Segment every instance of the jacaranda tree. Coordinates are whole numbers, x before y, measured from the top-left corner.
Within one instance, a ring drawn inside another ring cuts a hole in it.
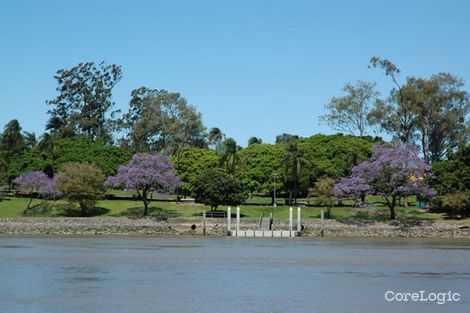
[[[44,199],[54,198],[60,195],[57,189],[57,180],[54,178],[49,178],[44,172],[40,171],[34,171],[22,175],[16,178],[13,182],[19,185],[20,188],[28,193],[30,197],[30,200],[27,205],[26,210],[31,209],[31,205],[35,194]]]
[[[354,198],[355,203],[353,204],[356,206],[360,206],[364,201],[367,194],[372,192],[371,186],[367,182],[366,180],[361,177],[348,176],[350,177],[344,177],[334,186],[333,193],[336,198],[340,200],[347,198]]]
[[[388,145],[376,145],[373,147],[372,156],[369,160],[361,163],[352,169],[352,174],[348,180],[342,180],[335,186],[335,190],[348,190],[352,193],[355,189],[358,193],[364,191],[365,184],[369,185],[372,193],[383,196],[390,210],[390,218],[395,220],[395,207],[400,196],[406,196],[412,194],[424,197],[431,197],[436,195],[436,192],[427,185],[425,178],[431,174],[431,167],[427,164],[419,156],[419,147],[409,144],[397,144]],[[351,179],[357,179],[361,181],[356,188],[351,183]]]
[[[116,176],[109,176],[106,183],[108,187],[123,188],[124,190],[137,192],[143,201],[144,207],[143,215],[146,216],[148,213],[148,207],[150,202],[149,193],[155,192],[162,193],[169,193],[174,192],[176,188],[181,186],[182,182],[175,173],[174,166],[169,157],[157,153],[153,154],[139,153],[134,155],[128,164],[119,168]]]

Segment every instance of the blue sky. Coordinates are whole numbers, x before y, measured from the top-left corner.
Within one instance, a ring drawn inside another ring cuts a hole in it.
[[[461,77],[470,87],[470,1],[402,1],[271,1],[267,0],[235,1],[48,1],[0,0],[0,126],[16,117],[25,130],[42,134],[47,117],[45,100],[54,98],[56,94],[53,76],[56,70],[73,66],[82,61],[105,61],[122,65],[124,77],[115,88],[113,96],[117,108],[126,109],[131,89],[143,86],[179,92],[203,114],[204,123],[208,128],[216,126],[244,146],[250,136],[259,136],[266,142],[273,142],[276,135],[285,132],[306,136],[318,133],[335,133],[327,125],[319,124],[318,116],[324,114],[324,106],[331,97],[339,95],[345,82],[376,81],[383,95],[388,95],[391,85],[379,70],[367,69],[370,56],[389,58],[402,69],[402,81],[408,74],[426,77],[445,70]]]

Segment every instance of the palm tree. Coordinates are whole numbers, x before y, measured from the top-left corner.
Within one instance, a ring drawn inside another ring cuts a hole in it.
[[[241,147],[237,145],[236,141],[232,138],[228,138],[222,142],[222,150],[220,160],[220,165],[225,168],[226,172],[232,175],[235,175],[236,168],[240,161],[239,157],[237,152],[241,150]]]
[[[214,145],[222,141],[224,137],[224,135],[220,129],[216,127],[214,127],[209,130],[207,141],[208,140],[209,145]]]
[[[284,154],[284,166],[285,170],[286,184],[289,194],[289,203],[292,203],[293,198],[295,203],[300,192],[300,178],[304,167],[307,163],[306,159],[303,158],[304,151],[298,147],[296,140],[291,140],[286,146]]]
[[[24,132],[23,135],[25,147],[28,149],[31,149],[37,145],[37,141],[36,136],[34,132]]]
[[[254,144],[260,144],[262,143],[262,139],[257,137],[252,136],[254,137],[249,138],[248,142],[248,146],[250,146]]]

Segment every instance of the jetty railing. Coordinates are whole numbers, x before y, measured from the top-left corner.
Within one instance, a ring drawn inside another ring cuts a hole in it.
[[[291,206],[289,209],[289,225],[288,230],[273,230],[273,224],[272,215],[270,215],[269,225],[268,229],[264,229],[267,227],[260,227],[265,224],[262,223],[263,216],[260,217],[259,229],[240,230],[240,209],[238,206],[236,209],[236,223],[234,231],[232,229],[232,211],[231,207],[228,207],[227,212],[227,235],[233,237],[242,237],[246,238],[249,237],[277,237],[275,238],[284,237],[298,237],[300,234],[302,225],[301,224],[301,209],[299,206],[297,209],[297,222],[296,229],[294,229],[293,224],[293,209]]]

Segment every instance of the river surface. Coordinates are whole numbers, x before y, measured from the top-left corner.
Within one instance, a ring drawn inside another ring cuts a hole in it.
[[[241,239],[227,238],[77,237],[72,238],[48,237],[20,238],[0,237],[0,313],[44,312],[55,313],[102,312],[106,313],[173,312],[229,313],[234,312],[363,312],[470,312],[470,240],[380,239]],[[385,299],[385,292],[420,292],[430,293],[451,292],[460,294],[460,300],[439,304],[435,302],[390,302]]]

